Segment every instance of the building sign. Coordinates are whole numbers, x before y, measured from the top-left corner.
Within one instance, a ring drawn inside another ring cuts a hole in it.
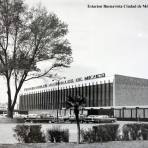
[[[38,89],[45,88],[58,85],[68,84],[78,82],[90,80],[95,79],[101,78],[105,77],[105,73],[101,73],[103,74],[91,75],[84,77],[80,77],[75,79],[71,79],[63,81],[58,81],[54,83],[46,84],[34,87],[26,88],[23,90],[25,91]]]

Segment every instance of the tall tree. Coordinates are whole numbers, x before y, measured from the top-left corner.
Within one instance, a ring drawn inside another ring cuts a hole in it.
[[[51,71],[60,67],[69,67],[69,65],[72,61],[72,52],[69,41],[64,37],[68,32],[68,26],[58,18],[55,14],[47,12],[45,8],[38,7],[38,8],[27,9],[26,5],[25,5],[23,0],[0,0],[0,75],[4,77],[7,83],[8,107],[8,117],[13,118],[13,113],[15,104],[17,100],[18,94],[24,82],[32,79],[37,78],[48,75]],[[52,65],[42,73],[38,67],[37,68],[37,63],[44,60],[48,60]],[[14,81],[14,85],[15,89],[14,95],[12,95],[12,80]]]
[[[79,112],[80,108],[84,106],[86,103],[86,99],[84,97],[76,96],[68,96],[66,103],[67,108],[72,108],[74,111],[75,116],[77,125],[77,135],[78,133],[77,137],[78,139],[77,138],[77,143],[80,144],[80,125],[79,116]]]

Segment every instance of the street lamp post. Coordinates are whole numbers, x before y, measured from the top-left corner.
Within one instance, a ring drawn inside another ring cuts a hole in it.
[[[59,89],[60,83],[60,81],[63,79],[65,79],[65,77],[63,77],[61,78],[57,79],[59,78],[53,80],[53,81],[56,80],[57,82],[57,99],[56,97],[57,101],[56,99],[57,107],[57,113],[56,117],[57,115],[56,119],[57,117],[57,123],[59,120],[58,115],[59,117],[59,111],[58,110],[60,106],[59,103],[59,96],[60,92],[59,94],[60,88]]]
[[[58,111],[59,107],[59,90],[60,80],[57,81],[58,90],[56,91],[58,91],[57,94],[57,99],[56,104],[57,102],[57,122],[60,120],[58,119],[59,113]]]

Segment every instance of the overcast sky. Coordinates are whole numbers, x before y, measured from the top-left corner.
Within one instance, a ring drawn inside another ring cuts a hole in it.
[[[116,74],[121,74],[133,76],[142,77],[148,78],[148,72],[147,67],[148,57],[147,59],[148,53],[148,8],[88,8],[87,6],[92,4],[96,5],[96,4],[100,5],[109,4],[115,5],[122,4],[135,4],[137,5],[148,4],[143,2],[140,0],[136,2],[131,3],[130,1],[122,1],[122,3],[118,1],[114,2],[111,0],[106,1],[84,0],[27,0],[25,1],[31,5],[34,5],[39,2],[44,6],[50,11],[54,12],[64,21],[69,25],[69,31],[68,38],[71,44],[73,51],[73,55],[74,61],[71,67],[68,71],[74,75],[82,75],[85,73],[100,73],[104,72],[109,75]]]
[[[148,12],[148,8],[88,8],[88,5],[103,5],[107,4],[116,5],[129,5],[133,4],[139,5],[148,4],[144,1],[139,0],[133,1],[115,0],[117,1],[109,0],[104,1],[98,0],[35,0],[26,0],[26,3],[30,6],[34,6],[40,3],[40,5],[45,6],[49,12],[54,12],[63,21],[68,24],[69,32],[67,36],[70,42],[73,51],[73,55],[74,61],[71,65],[71,68],[66,70],[62,74],[63,76],[70,77],[75,77],[92,74],[105,73],[108,75],[119,74],[138,77],[148,78],[148,69],[147,71],[148,63]],[[3,97],[4,93],[1,93],[1,97]]]

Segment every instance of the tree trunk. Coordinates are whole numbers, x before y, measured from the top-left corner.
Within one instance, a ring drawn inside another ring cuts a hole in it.
[[[77,138],[77,143],[80,144],[80,124],[78,120],[77,121],[77,126],[78,138],[77,136],[78,140]]]
[[[13,111],[14,109],[8,107],[8,111],[7,109],[8,113],[7,111],[7,117],[9,118],[13,118]]]
[[[9,80],[7,80],[7,84],[8,92],[7,90],[8,98],[8,110],[7,117],[9,118],[13,118],[13,113],[14,109],[17,99],[18,94],[23,84],[24,80],[21,81],[18,88],[17,88],[13,99],[13,103],[12,104],[11,93],[10,84]]]
[[[75,108],[74,111],[76,117],[77,129],[77,143],[80,144],[80,128],[79,115],[79,109],[77,108]]]
[[[13,118],[13,108],[11,106],[12,102],[11,97],[11,91],[10,84],[10,80],[7,76],[6,78],[7,80],[7,91],[8,99],[8,103],[7,116],[9,118]]]

